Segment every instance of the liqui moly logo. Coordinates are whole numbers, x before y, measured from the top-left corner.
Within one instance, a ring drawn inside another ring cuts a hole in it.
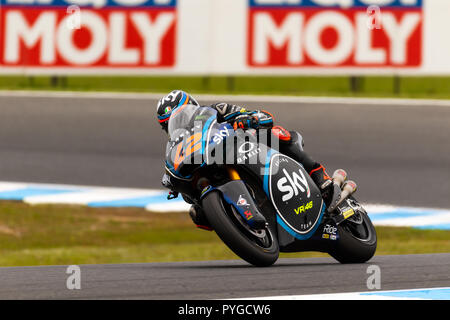
[[[176,0],[0,0],[1,7],[0,14],[0,65],[16,67],[136,67],[142,68],[169,67],[175,65],[175,33],[177,20],[176,11]]]
[[[383,67],[417,67],[421,65],[423,40],[422,36],[423,18],[423,0],[249,0],[248,41],[247,64],[252,67]]]

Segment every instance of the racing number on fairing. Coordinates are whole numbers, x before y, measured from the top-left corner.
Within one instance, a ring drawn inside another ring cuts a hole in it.
[[[177,170],[179,166],[183,161],[184,159],[193,153],[201,148],[201,145],[202,133],[198,132],[200,133],[195,133],[195,134],[188,137],[186,141],[186,148],[183,148],[183,143],[180,143],[177,148],[174,160],[174,169]]]

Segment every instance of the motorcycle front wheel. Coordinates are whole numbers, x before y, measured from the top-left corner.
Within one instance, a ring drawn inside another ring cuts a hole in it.
[[[258,230],[252,229],[235,210],[233,206],[225,202],[219,192],[213,191],[206,195],[202,202],[203,209],[209,222],[221,240],[237,255],[244,260],[255,266],[262,267],[270,266],[276,262],[279,256],[279,246],[274,232],[268,224],[264,229]]]

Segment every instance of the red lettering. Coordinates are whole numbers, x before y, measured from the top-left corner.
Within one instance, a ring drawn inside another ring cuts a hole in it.
[[[400,67],[415,67],[421,65],[422,55],[422,28],[423,22],[421,9],[409,9],[395,10],[383,9],[379,27],[369,29],[370,18],[364,9],[349,9],[337,10],[310,8],[304,10],[297,8],[293,9],[279,8],[275,9],[257,8],[249,11],[248,33],[249,37],[247,59],[249,65],[255,67],[298,67],[302,66],[313,67],[387,67],[391,66]]]
[[[70,67],[74,66],[99,67],[167,67],[175,65],[175,43],[176,17],[175,10],[169,9],[140,8],[129,10],[111,8],[93,9],[85,8],[79,12],[79,27],[73,22],[74,17],[67,13],[65,8],[40,8],[32,7],[24,9],[5,7],[0,10],[0,64],[7,66],[29,66],[33,67],[48,66]]]

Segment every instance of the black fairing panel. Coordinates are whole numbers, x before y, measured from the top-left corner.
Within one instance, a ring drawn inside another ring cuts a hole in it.
[[[304,169],[298,162],[283,154],[262,144],[258,144],[252,148],[241,147],[245,142],[248,147],[249,143],[237,138],[237,143],[234,148],[235,157],[241,169],[246,171],[260,181],[267,196],[271,200],[276,218],[279,242],[281,251],[290,251],[295,249],[303,251],[311,250],[326,251],[329,242],[318,241],[318,237],[313,237],[316,232],[323,229],[322,220],[325,208],[319,189]],[[254,153],[247,152],[248,157],[244,157],[244,161],[240,161],[243,157],[239,150],[250,150]]]

